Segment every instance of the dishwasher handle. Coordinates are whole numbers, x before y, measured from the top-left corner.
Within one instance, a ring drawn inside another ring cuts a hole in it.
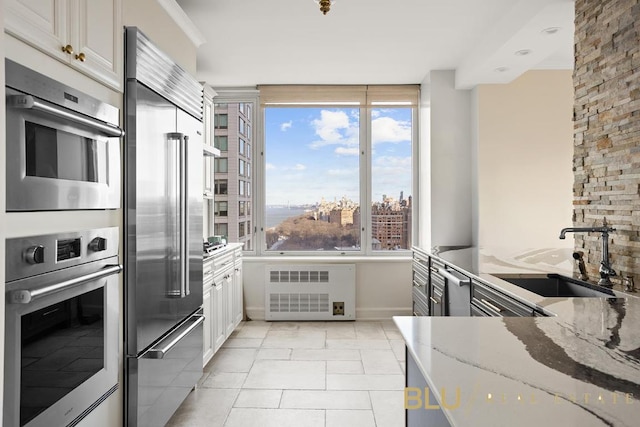
[[[456,271],[450,270],[443,268],[439,268],[438,271],[442,276],[450,282],[458,286],[470,285],[470,278],[461,274]]]

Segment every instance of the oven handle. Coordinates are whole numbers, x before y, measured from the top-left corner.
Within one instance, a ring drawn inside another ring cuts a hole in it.
[[[166,339],[168,342],[165,346],[164,341],[158,344],[163,345],[163,347],[155,346],[148,350],[141,358],[154,359],[163,359],[166,354],[170,351],[184,338],[205,321],[205,316],[200,312],[193,315],[190,320],[192,324],[178,334],[175,338],[171,335]],[[184,323],[190,322],[188,321]]]
[[[18,290],[10,291],[8,297],[8,302],[14,304],[27,304],[31,302],[35,299],[43,297],[63,290],[118,273],[122,271],[122,266],[118,264],[119,265],[109,265],[99,271],[44,287],[31,290]]]
[[[58,106],[38,99],[30,95],[13,95],[8,98],[9,106],[16,108],[30,109],[43,112],[87,126],[99,131],[103,134],[110,137],[123,137],[124,131],[118,127],[66,109]]]

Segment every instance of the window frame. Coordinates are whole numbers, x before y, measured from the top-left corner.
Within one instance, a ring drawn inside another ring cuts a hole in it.
[[[401,250],[373,250],[372,245],[373,240],[372,199],[372,177],[373,161],[371,135],[372,111],[384,108],[411,108],[412,139],[411,144],[411,180],[412,184],[411,193],[412,200],[411,213],[411,245],[418,241],[417,223],[419,216],[419,194],[418,161],[420,153],[419,128],[419,88],[412,85],[411,105],[397,103],[395,89],[400,88],[399,93],[407,86],[376,86],[380,89],[373,94],[381,101],[370,103],[366,101],[362,104],[356,105],[327,101],[304,102],[305,97],[312,99],[322,99],[323,86],[312,87],[306,86],[297,90],[294,86],[291,91],[295,101],[271,104],[261,95],[259,107],[259,119],[254,122],[259,137],[254,138],[254,146],[260,146],[254,151],[259,154],[259,161],[254,161],[254,181],[263,183],[256,187],[256,194],[252,199],[256,204],[254,208],[254,218],[258,231],[255,237],[254,251],[261,256],[304,256],[324,258],[331,257],[356,257],[360,256],[405,257],[411,255],[411,246]],[[306,106],[315,107],[359,109],[359,146],[360,200],[359,198],[361,220],[360,241],[360,251],[286,251],[268,250],[266,246],[266,231],[265,227],[266,215],[266,188],[265,153],[267,149],[264,128],[266,108],[301,108]],[[354,86],[347,86],[343,88],[348,93]],[[308,93],[303,92],[311,87]],[[269,93],[265,98],[273,94]]]

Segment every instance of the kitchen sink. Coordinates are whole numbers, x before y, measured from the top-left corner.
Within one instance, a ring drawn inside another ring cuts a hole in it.
[[[515,277],[511,275],[496,275],[496,277],[529,291],[545,297],[594,297],[609,298],[617,296],[612,290],[586,282],[557,274],[549,274],[545,276],[520,276]]]

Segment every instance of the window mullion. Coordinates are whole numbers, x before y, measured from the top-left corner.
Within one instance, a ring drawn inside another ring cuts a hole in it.
[[[371,181],[372,177],[371,172],[371,153],[372,149],[371,138],[371,112],[370,108],[363,108],[361,111],[360,136],[361,158],[361,184],[360,188],[361,212],[361,228],[362,232],[361,239],[361,249],[364,254],[371,254],[372,241],[371,230],[372,230],[371,219]]]

